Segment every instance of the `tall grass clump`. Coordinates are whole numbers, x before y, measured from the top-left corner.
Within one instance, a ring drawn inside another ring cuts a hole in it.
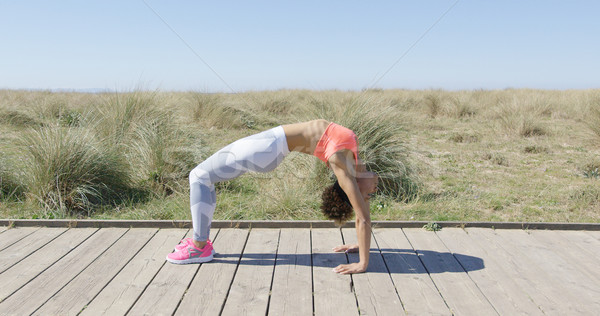
[[[454,107],[454,115],[459,118],[472,117],[477,113],[476,109],[470,104],[465,100],[457,97],[453,97],[455,98],[452,98],[452,103]]]
[[[118,153],[122,160],[127,161],[129,180],[133,186],[150,191],[160,196],[169,195],[181,188],[180,183],[197,161],[196,146],[189,146],[192,141],[189,136],[182,131],[182,123],[178,121],[173,108],[163,106],[158,94],[150,92],[135,92],[124,94],[118,94],[108,99],[85,119],[86,123],[102,141],[102,146],[109,151]]]
[[[42,122],[35,117],[26,112],[21,110],[9,109],[2,109],[0,112],[0,123],[9,125],[17,127],[32,127],[39,126],[43,125]]]
[[[104,102],[87,115],[86,124],[92,127],[97,135],[109,145],[120,147],[126,147],[128,143],[136,135],[136,128],[139,123],[156,116],[158,106],[155,93],[134,92],[125,94],[117,94],[111,97]]]
[[[503,128],[506,131],[510,134],[515,134],[524,137],[543,136],[548,134],[546,128],[541,124],[540,119],[544,114],[543,110],[534,106],[528,106],[516,99],[511,100],[513,101],[499,100],[497,107],[495,110],[495,117]]]
[[[13,163],[7,159],[6,159],[4,154],[0,152],[0,201],[7,201],[11,200],[15,201],[20,200],[24,196],[25,190],[25,185],[17,179],[23,178],[16,169]]]
[[[234,109],[223,105],[222,100],[218,95],[203,93],[194,93],[192,96],[192,100],[190,103],[190,110],[193,121],[204,127],[209,128],[215,127],[218,128],[229,128],[241,126],[240,120]]]
[[[126,163],[119,154],[104,147],[89,130],[56,126],[33,130],[24,134],[20,139],[20,145],[24,158],[28,191],[30,197],[40,202],[46,211],[56,217],[63,217],[73,215],[91,214],[94,206],[119,200],[120,194],[128,189],[128,175]]]
[[[41,125],[49,125],[57,123],[63,126],[78,126],[83,119],[85,108],[93,107],[98,96],[82,93],[56,93],[48,91],[35,93],[27,98],[20,98],[17,103],[17,108],[23,109],[43,124]]]
[[[442,99],[439,93],[437,94],[429,94],[424,97],[424,102],[426,107],[428,111],[428,113],[431,118],[435,118],[441,113],[442,109]]]
[[[347,99],[342,103],[329,106],[319,106],[314,113],[315,117],[325,118],[342,125],[354,131],[358,137],[360,154],[368,169],[378,174],[380,180],[378,189],[380,193],[398,200],[410,200],[416,198],[420,188],[418,175],[410,165],[410,154],[408,149],[401,140],[403,133],[401,116],[392,106],[380,102],[376,99],[360,97]],[[328,172],[323,166],[319,172]]]
[[[189,106],[192,120],[194,124],[197,124],[205,128],[232,129],[251,128],[255,128],[259,122],[256,113],[249,111],[232,101],[221,95],[202,93],[194,93],[191,97],[191,101]]]
[[[289,114],[292,109],[293,109],[293,105],[288,101],[284,99],[270,99],[263,101],[260,105],[260,111],[271,113],[280,116]]]
[[[149,185],[153,192],[169,195],[181,188],[180,182],[184,179],[197,162],[195,147],[188,145],[189,141],[185,134],[179,130],[171,113],[163,112],[136,127],[135,135],[129,145],[130,149],[128,154],[133,173],[138,176],[140,181]]]

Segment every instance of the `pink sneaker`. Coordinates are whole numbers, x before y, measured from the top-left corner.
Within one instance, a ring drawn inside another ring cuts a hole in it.
[[[193,240],[190,236],[190,238],[186,238],[181,240],[179,244],[175,246],[174,251],[178,251],[185,248],[190,244],[193,244]],[[207,240],[207,244],[213,245],[211,240]],[[213,247],[212,253],[213,255],[216,253]]]
[[[177,264],[202,263],[211,261],[213,258],[213,249],[212,244],[207,244],[203,249],[199,249],[192,244],[188,243],[185,247],[167,255],[166,260],[172,263]]]
[[[186,238],[181,240],[180,243],[175,246],[174,251],[178,251],[182,249],[187,247],[187,245],[192,243],[192,238],[190,237],[191,238]]]

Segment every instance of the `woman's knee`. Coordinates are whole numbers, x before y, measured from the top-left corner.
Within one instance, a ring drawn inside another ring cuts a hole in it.
[[[189,179],[190,185],[194,184],[195,183],[199,183],[204,184],[210,186],[211,182],[210,180],[210,176],[209,172],[201,168],[197,167],[191,171],[189,175]]]

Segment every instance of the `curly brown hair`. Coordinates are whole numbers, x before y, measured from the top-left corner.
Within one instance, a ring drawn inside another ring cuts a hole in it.
[[[339,185],[338,180],[334,184],[326,188],[323,192],[321,209],[327,218],[335,221],[336,225],[341,226],[353,216],[353,209],[347,195]]]

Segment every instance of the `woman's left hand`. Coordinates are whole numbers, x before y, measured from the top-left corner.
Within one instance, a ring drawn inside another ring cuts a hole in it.
[[[356,245],[341,245],[333,248],[332,250],[335,252],[342,252],[353,253],[358,252],[359,248],[358,244],[354,244]]]
[[[350,274],[361,273],[366,271],[366,267],[359,263],[352,263],[350,264],[344,264],[340,265],[333,269],[334,272],[341,274]]]

